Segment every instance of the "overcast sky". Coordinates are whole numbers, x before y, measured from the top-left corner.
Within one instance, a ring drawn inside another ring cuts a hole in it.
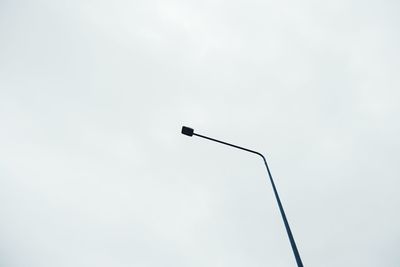
[[[51,0],[0,0],[0,267],[126,267],[224,267],[263,266],[288,267],[296,265],[262,160],[254,155],[193,137],[180,135],[181,125],[192,126],[197,132],[266,153],[305,266],[327,266],[400,267],[400,163],[400,75],[400,33],[400,2],[376,0],[297,1],[219,0],[188,1],[124,0],[105,1]]]

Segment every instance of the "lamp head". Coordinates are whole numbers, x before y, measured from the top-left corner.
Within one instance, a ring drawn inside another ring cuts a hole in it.
[[[183,134],[189,136],[193,136],[194,130],[191,128],[184,126],[183,125],[181,132]]]

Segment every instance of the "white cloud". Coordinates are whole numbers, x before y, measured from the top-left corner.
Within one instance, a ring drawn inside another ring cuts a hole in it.
[[[396,159],[399,150],[398,97],[398,4],[390,1],[283,2],[235,1],[183,2],[179,1],[62,1],[10,2],[0,3],[0,111],[0,214],[0,256],[6,266],[244,266],[294,266],[295,262],[261,161],[253,156],[194,138],[179,135],[181,124],[192,126],[200,132],[258,150],[266,153],[302,256],[306,266],[398,266],[399,258],[395,249],[400,240],[399,217],[396,212],[400,199],[397,193],[399,168]]]

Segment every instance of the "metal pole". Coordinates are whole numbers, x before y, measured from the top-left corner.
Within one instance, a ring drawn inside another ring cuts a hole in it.
[[[298,267],[304,267],[298,250],[292,233],[282,204],[277,190],[273,179],[267,162],[265,156],[260,153],[256,151],[245,148],[232,144],[212,138],[205,136],[200,134],[194,133],[193,129],[186,127],[182,127],[182,133],[186,135],[192,136],[192,135],[196,136],[226,145],[258,155],[263,159],[274,193],[285,227],[291,246]]]

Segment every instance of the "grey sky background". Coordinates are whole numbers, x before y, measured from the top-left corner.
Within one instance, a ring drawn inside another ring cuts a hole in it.
[[[398,1],[137,1],[10,1],[0,0],[0,266],[23,267],[135,266],[140,267],[170,266],[177,267],[296,266],[261,159],[252,155],[194,138],[185,137],[179,134],[181,125],[193,126],[198,132],[254,149],[266,154],[305,266],[377,266],[400,267],[399,163],[400,109],[399,47],[400,42]]]

